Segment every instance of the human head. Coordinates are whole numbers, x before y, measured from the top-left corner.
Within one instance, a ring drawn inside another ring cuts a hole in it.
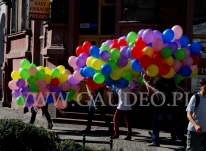
[[[200,87],[206,85],[206,78],[202,78],[200,81]]]

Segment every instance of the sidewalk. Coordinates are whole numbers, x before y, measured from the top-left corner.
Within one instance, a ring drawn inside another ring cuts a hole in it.
[[[160,147],[149,147],[146,145],[151,139],[148,133],[148,130],[137,129],[133,128],[133,133],[132,140],[130,141],[123,140],[126,135],[127,129],[121,126],[120,131],[120,138],[118,139],[113,140],[113,148],[114,150],[123,149],[123,151],[184,151],[183,147],[180,141],[172,141],[169,139],[170,135],[169,133],[163,132],[160,133],[161,141],[162,143]],[[109,148],[110,146],[109,141],[110,143],[110,137],[107,132],[108,132],[107,127],[103,127],[94,126],[93,125],[91,133],[84,133],[86,137],[86,146],[91,146],[97,148]],[[82,144],[83,135],[82,130],[84,130],[86,126],[85,125],[65,124],[54,123],[54,128],[50,131],[56,131],[54,132],[58,133],[59,137],[63,139],[73,139],[77,142],[81,143]],[[9,108],[4,108],[0,107],[0,118],[12,118],[21,119],[26,123],[28,123],[30,117],[30,113],[25,114],[24,115],[22,111],[16,111]],[[38,126],[42,126],[46,128],[47,127],[47,123],[44,117],[37,116],[37,118],[35,124]]]

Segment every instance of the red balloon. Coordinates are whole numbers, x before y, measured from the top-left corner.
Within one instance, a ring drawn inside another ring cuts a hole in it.
[[[127,41],[123,39],[119,39],[117,43],[120,45],[118,46],[128,46],[128,45]]]
[[[89,55],[90,55],[90,51],[89,53],[90,48],[92,45],[89,41],[85,41],[82,46],[83,52],[84,52]]]
[[[57,78],[52,78],[50,84],[51,82],[51,86],[58,86],[60,84],[60,80]]]
[[[151,66],[152,61],[151,58],[147,55],[142,55],[139,60],[140,65],[146,69],[150,64]]]
[[[76,49],[76,55],[79,56],[82,52],[83,54],[83,51],[82,46],[78,46]]]
[[[116,39],[111,40],[115,43],[117,43],[119,41]]]
[[[94,91],[101,87],[105,86],[105,84],[104,83],[100,84],[95,83],[93,80],[93,78],[88,78],[87,80],[86,78],[86,83],[89,88],[93,91]]]
[[[130,55],[134,58],[139,60],[142,55],[142,49],[140,47],[134,46],[130,49]]]
[[[201,60],[200,56],[196,54],[193,54],[190,56],[193,60],[193,65],[197,65],[200,61]]]
[[[164,63],[160,65],[159,68],[159,73],[160,75],[164,75],[168,74],[170,70],[170,66],[168,64]]]
[[[110,49],[112,50],[114,48],[118,48],[116,49],[120,50],[120,47],[118,43],[114,43],[110,45]]]
[[[143,38],[138,38],[137,40],[136,38],[135,45],[136,46],[140,48],[143,49],[147,46],[146,43],[141,39]]]
[[[162,62],[163,58],[162,57],[158,52],[157,54],[153,55],[152,59],[152,63],[158,65],[156,66],[160,66]]]

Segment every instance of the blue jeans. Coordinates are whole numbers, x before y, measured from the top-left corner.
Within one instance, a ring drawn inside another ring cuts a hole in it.
[[[174,125],[172,116],[172,112],[169,108],[165,107],[158,107],[156,108],[155,108],[153,117],[152,128],[153,129],[152,138],[153,144],[158,145],[160,145],[159,134],[159,126],[160,122],[164,116],[166,116],[169,123],[170,127],[173,133],[174,132],[178,138],[184,141],[186,138],[182,132]]]
[[[112,130],[113,129],[111,124],[108,118],[105,114],[105,107],[100,105],[96,105],[96,107],[101,117],[105,122],[107,126],[109,129],[110,130]],[[91,127],[93,118],[95,112],[95,108],[93,104],[93,102],[89,105],[88,116],[87,129],[89,129],[90,131]]]

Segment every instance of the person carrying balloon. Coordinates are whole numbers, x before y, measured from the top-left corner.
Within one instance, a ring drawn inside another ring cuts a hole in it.
[[[129,86],[125,85],[122,85],[123,83],[118,84],[117,82],[115,85],[117,87],[118,99],[118,105],[114,115],[113,121],[114,123],[114,134],[113,139],[115,139],[119,138],[119,127],[118,123],[120,118],[124,115],[126,125],[127,125],[128,130],[127,135],[124,139],[127,140],[131,140],[132,131],[132,127],[131,120],[130,118],[132,114],[131,115],[132,109],[130,101],[130,94],[131,90],[130,90]]]
[[[146,84],[147,89],[150,94],[156,93],[155,94],[156,98],[154,98],[153,103],[155,99],[155,107],[152,124],[152,128],[153,132],[148,131],[152,138],[152,143],[146,144],[149,146],[159,146],[160,144],[159,133],[159,129],[160,121],[164,118],[162,117],[166,116],[170,126],[172,130],[176,135],[183,143],[185,146],[186,141],[186,137],[184,135],[177,127],[174,123],[173,121],[172,112],[172,106],[171,108],[173,101],[173,92],[176,92],[177,88],[175,82],[173,78],[165,79],[167,78],[163,78],[159,79],[153,86],[153,78],[149,77],[148,75],[144,74],[143,77],[144,81]]]
[[[93,79],[92,78],[88,78],[86,81],[86,85],[88,93],[90,96],[92,101],[89,106],[88,115],[87,127],[86,128],[83,132],[90,132],[91,130],[92,121],[95,111],[99,112],[100,115],[105,122],[109,130],[109,134],[113,135],[113,129],[112,125],[109,120],[109,119],[105,114],[105,107],[102,103],[103,100],[98,100],[103,98],[104,91],[106,88],[105,84],[98,84],[94,83]]]

